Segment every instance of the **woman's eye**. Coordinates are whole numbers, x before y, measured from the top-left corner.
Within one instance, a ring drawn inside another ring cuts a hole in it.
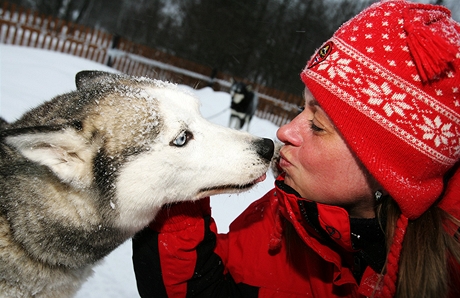
[[[310,122],[310,127],[312,131],[317,132],[323,132],[324,130],[324,129],[318,126],[314,123],[314,120],[309,120]]]
[[[178,147],[181,147],[186,145],[191,138],[192,140],[193,135],[188,131],[182,131],[170,144],[170,145]]]

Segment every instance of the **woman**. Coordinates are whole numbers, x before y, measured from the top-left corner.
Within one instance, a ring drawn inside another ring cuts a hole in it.
[[[217,234],[216,227],[210,215],[209,199],[194,203],[184,203],[166,208],[151,225],[133,240],[134,260],[139,293],[145,297],[458,297],[460,284],[460,245],[458,240],[460,212],[460,170],[457,171],[460,149],[460,25],[450,18],[450,12],[443,7],[411,3],[403,0],[377,2],[346,23],[318,50],[301,73],[301,77],[306,86],[304,110],[290,123],[280,128],[277,135],[284,144],[280,152],[279,166],[283,171],[275,183],[275,188],[253,204],[234,221],[227,235]]]

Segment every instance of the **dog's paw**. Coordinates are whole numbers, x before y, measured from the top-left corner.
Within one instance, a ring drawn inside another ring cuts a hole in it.
[[[275,147],[273,156],[271,160],[270,169],[274,177],[276,178],[283,172],[281,168],[279,166],[280,154],[280,150],[283,145],[285,145],[281,142],[277,141],[275,141]]]

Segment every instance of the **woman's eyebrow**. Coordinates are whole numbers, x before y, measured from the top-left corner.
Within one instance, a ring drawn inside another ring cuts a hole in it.
[[[308,99],[308,104],[310,107],[315,106],[321,107],[320,106],[316,99],[312,98],[309,100]]]
[[[320,107],[319,103],[317,101],[313,96],[309,90],[307,89],[306,88],[302,95],[305,102],[306,106],[308,105],[309,107],[318,106]]]

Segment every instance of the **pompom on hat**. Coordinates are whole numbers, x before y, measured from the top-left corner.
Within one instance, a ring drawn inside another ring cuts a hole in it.
[[[302,80],[320,105],[330,117],[352,150],[363,164],[397,203],[402,211],[388,257],[383,296],[392,296],[395,292],[395,284],[401,246],[409,220],[416,219],[440,199],[441,193],[448,188],[438,205],[459,219],[460,197],[460,174],[456,173],[446,187],[444,180],[446,173],[457,164],[460,156],[460,24],[451,19],[449,10],[441,6],[415,3],[403,0],[386,0],[374,4],[340,27],[330,39],[314,54],[301,74]]]

